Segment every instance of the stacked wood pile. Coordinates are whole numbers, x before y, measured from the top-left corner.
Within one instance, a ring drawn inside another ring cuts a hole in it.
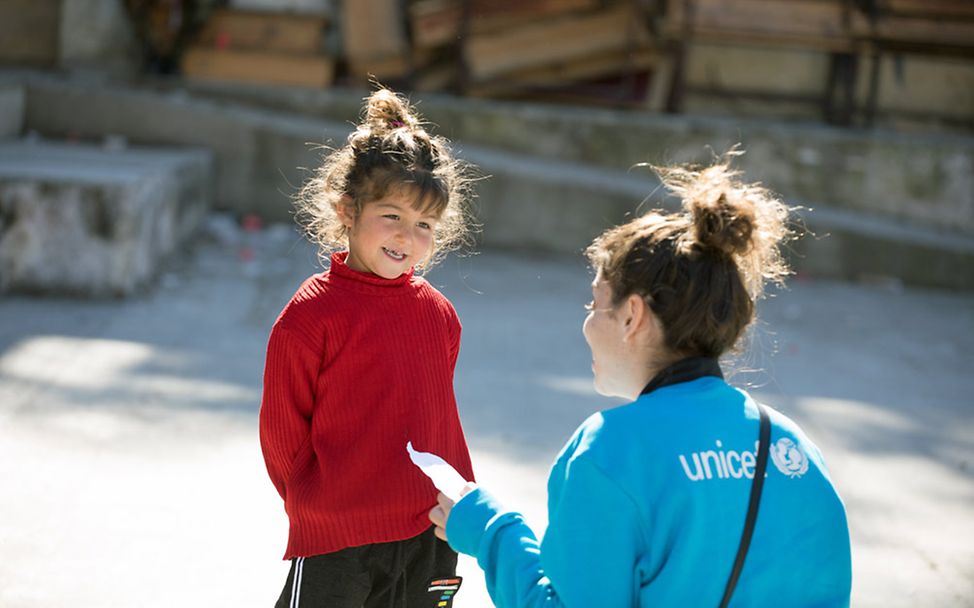
[[[345,0],[342,9],[342,29],[344,53],[347,61],[347,73],[351,81],[361,83],[373,77],[381,81],[398,83],[412,72],[412,66],[405,18],[402,8],[402,3],[397,0]]]
[[[962,0],[667,0],[662,34],[673,42],[670,58],[676,67],[666,107],[672,111],[693,111],[718,105],[740,111],[747,103],[772,115],[791,112],[809,117],[818,115],[835,124],[870,124],[877,114],[902,114],[903,107],[923,108],[928,117],[952,117],[974,124],[974,2]],[[904,69],[918,75],[904,78]],[[967,106],[957,111],[957,99]]]
[[[876,113],[927,108],[933,114],[953,113],[973,119],[974,108],[974,3],[970,0],[342,0],[279,0],[283,2],[334,2],[335,17],[272,13],[275,0],[234,0],[267,5],[267,11],[216,10],[182,63],[189,77],[222,78],[319,87],[338,82],[362,85],[373,79],[401,89],[444,91],[466,95],[600,104],[675,112],[711,112],[821,118],[836,124],[868,123]],[[951,90],[925,84],[925,79],[950,82]],[[920,75],[904,85],[902,68]]]
[[[422,90],[451,90],[473,95],[593,102],[675,112],[721,110],[729,112],[821,118],[837,124],[867,123],[885,108],[884,98],[905,96],[889,89],[890,53],[901,63],[904,53],[951,55],[944,78],[974,91],[974,3],[966,0],[413,0],[409,6],[413,87]],[[944,91],[941,102],[925,98],[918,105],[933,103],[935,113],[943,113],[951,91]],[[973,113],[969,92],[965,99],[968,121]]]
[[[61,2],[57,0],[4,0],[0,5],[0,66],[18,65],[45,68],[55,67],[59,59],[59,33],[61,18]]]
[[[848,49],[852,43],[847,25],[852,6],[845,0],[789,0],[785,1],[767,0],[669,0],[666,24],[667,33],[675,37],[685,35],[694,40],[703,40],[750,45],[758,44],[787,47],[806,47],[826,49]]]
[[[226,8],[214,11],[208,18],[192,44],[182,56],[182,72],[189,79],[246,82],[319,88],[331,85],[335,75],[336,58],[325,53],[325,35],[329,22],[325,16]]]
[[[863,79],[865,124],[869,124],[877,114],[926,121],[932,118],[961,126],[971,127],[974,122],[974,3],[970,0],[859,0],[862,9],[852,21],[856,39],[864,42],[860,57],[865,56],[868,73]]]
[[[857,34],[889,49],[896,48],[918,52],[933,52],[943,54],[957,54],[971,56],[974,52],[974,3],[969,0],[863,0],[861,16],[855,23]]]
[[[670,58],[674,73],[666,105],[669,111],[709,110],[719,107],[742,113],[790,114],[797,116],[824,114],[829,121],[842,123],[851,121],[854,103],[855,71],[850,64],[859,44],[850,27],[855,10],[850,0],[668,0],[663,28],[664,36],[672,41]]]
[[[417,69],[415,83],[419,89],[453,88],[472,95],[545,97],[623,103],[641,100],[646,93],[649,73],[657,59],[658,51],[649,30],[646,14],[633,2],[608,2],[596,0],[415,0],[410,6],[410,21],[413,38],[413,55]]]

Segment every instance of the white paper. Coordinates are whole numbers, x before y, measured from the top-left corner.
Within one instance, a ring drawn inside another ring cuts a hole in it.
[[[432,453],[416,451],[409,441],[406,448],[412,461],[433,483],[436,488],[446,496],[455,502],[459,500],[463,489],[467,482],[452,466],[440,457]]]

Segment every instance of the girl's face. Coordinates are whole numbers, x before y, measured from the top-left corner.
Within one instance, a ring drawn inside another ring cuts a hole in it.
[[[425,259],[431,252],[438,217],[413,209],[413,199],[408,191],[392,191],[383,198],[365,204],[360,214],[355,218],[351,205],[339,204],[338,211],[343,223],[348,229],[349,254],[345,263],[352,269],[363,272],[369,272],[387,279],[395,279]]]
[[[612,289],[599,273],[592,285],[593,300],[587,307],[589,313],[583,324],[583,334],[591,350],[595,390],[601,394],[609,396],[628,396],[627,372],[629,364],[624,342],[625,325],[621,317],[623,312],[612,308]]]

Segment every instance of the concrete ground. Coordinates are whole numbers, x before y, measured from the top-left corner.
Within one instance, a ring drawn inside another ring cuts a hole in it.
[[[280,501],[266,477],[257,442],[257,419],[265,338],[275,315],[303,278],[316,270],[314,253],[286,228],[277,227],[249,239],[214,220],[210,238],[166,272],[153,292],[127,301],[76,301],[6,296],[0,300],[0,602],[4,608],[228,606],[271,606],[284,583],[286,520]],[[974,606],[974,346],[974,295],[906,289],[891,285],[840,284],[800,277],[765,303],[749,352],[734,363],[734,381],[751,385],[755,394],[798,420],[823,450],[848,509],[854,544],[854,606]],[[580,331],[591,278],[579,258],[542,258],[489,251],[473,257],[451,257],[429,276],[455,303],[465,327],[456,387],[479,481],[524,510],[529,520],[543,530],[546,469],[567,436],[589,413],[614,404],[591,391],[588,352]],[[460,567],[466,581],[455,605],[462,608],[490,606],[477,565],[465,558]]]

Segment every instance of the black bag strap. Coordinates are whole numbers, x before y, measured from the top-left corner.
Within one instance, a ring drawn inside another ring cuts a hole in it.
[[[743,567],[753,533],[758,512],[769,452],[770,434],[770,421],[766,409],[762,404],[757,403],[760,419],[759,444],[754,475],[752,482],[748,509],[737,555],[720,604],[720,608],[727,608]]]

